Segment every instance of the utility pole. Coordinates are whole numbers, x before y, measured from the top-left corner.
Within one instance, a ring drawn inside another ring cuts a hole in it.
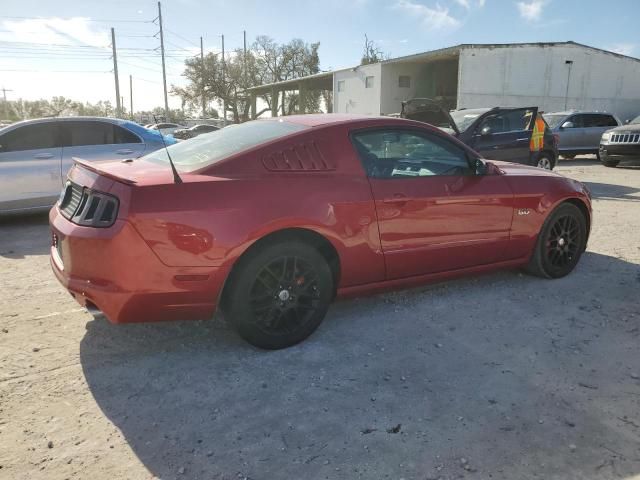
[[[115,33],[114,28],[111,28],[112,46],[112,51],[115,86],[116,100],[116,117],[119,117],[121,114],[121,100],[119,86],[118,72],[117,59],[116,48]]]
[[[221,35],[222,43],[222,70],[223,74],[222,77],[224,89],[223,106],[223,126],[227,125],[226,102],[226,70],[225,53],[224,34]]]
[[[8,112],[8,108],[6,92],[10,92],[14,90],[8,89],[7,89],[3,86],[1,90],[2,90],[3,94],[3,109],[2,107],[3,118],[9,116]]]
[[[243,49],[244,53],[243,60],[243,74],[245,86],[246,89],[247,87],[247,51],[246,34],[246,30],[243,30]]]
[[[158,11],[159,31],[161,47],[162,68],[163,78],[164,93],[165,113],[166,121],[170,121],[169,115],[169,111],[167,89],[166,77],[165,56],[164,46],[163,31],[162,17],[161,6],[161,2],[158,2]]]
[[[203,38],[201,35],[200,40],[200,45],[201,67],[201,72],[202,86],[201,84],[202,92],[202,118],[206,118],[206,108],[205,91],[204,93],[205,87],[205,77],[204,79],[205,71],[204,59],[203,42]]]
[[[130,82],[130,115],[132,121],[134,119],[133,106],[133,100],[132,81],[132,76],[130,73],[129,78]]]

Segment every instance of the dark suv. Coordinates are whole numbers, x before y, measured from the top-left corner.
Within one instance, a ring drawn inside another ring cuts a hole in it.
[[[622,161],[640,161],[640,115],[627,124],[609,130],[602,134],[599,149],[599,157],[603,165],[609,167],[615,167]]]
[[[430,123],[452,134],[486,158],[536,166],[550,170],[554,168],[558,157],[557,140],[546,124],[542,140],[542,148],[533,152],[530,145],[536,119],[540,118],[537,107],[511,108],[501,107],[454,110],[449,112],[430,99],[413,99],[403,103],[400,117]]]

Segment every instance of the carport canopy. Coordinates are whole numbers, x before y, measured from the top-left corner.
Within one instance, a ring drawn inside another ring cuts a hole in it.
[[[299,91],[301,97],[303,92],[315,90],[333,90],[333,72],[322,72],[311,75],[258,86],[249,88],[245,91],[251,96],[251,118],[255,119],[257,115],[256,106],[256,100],[258,96],[270,94],[274,99],[279,92],[295,90]],[[272,104],[272,116],[278,116],[278,105]],[[299,113],[305,113],[304,108],[304,104],[301,103]]]

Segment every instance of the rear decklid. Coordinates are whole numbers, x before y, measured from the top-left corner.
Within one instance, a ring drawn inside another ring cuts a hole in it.
[[[145,185],[174,183],[173,175],[169,164],[161,164],[142,159],[128,160],[89,161],[73,157],[75,163],[85,169],[115,181],[129,185],[137,185],[141,186]]]
[[[459,134],[458,127],[448,111],[432,99],[424,98],[415,98],[402,103],[401,117],[430,124],[439,128],[453,131],[455,134]]]

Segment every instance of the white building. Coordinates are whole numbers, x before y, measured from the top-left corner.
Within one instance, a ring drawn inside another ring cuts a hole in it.
[[[466,44],[388,60],[378,63],[339,70],[251,89],[252,94],[268,93],[274,90],[305,90],[317,88],[333,88],[333,113],[388,114],[400,112],[402,101],[418,97],[437,99],[451,109],[502,106],[537,106],[543,111],[549,112],[570,109],[607,111],[624,120],[640,115],[640,59],[630,57],[572,42],[555,43],[495,44]]]

